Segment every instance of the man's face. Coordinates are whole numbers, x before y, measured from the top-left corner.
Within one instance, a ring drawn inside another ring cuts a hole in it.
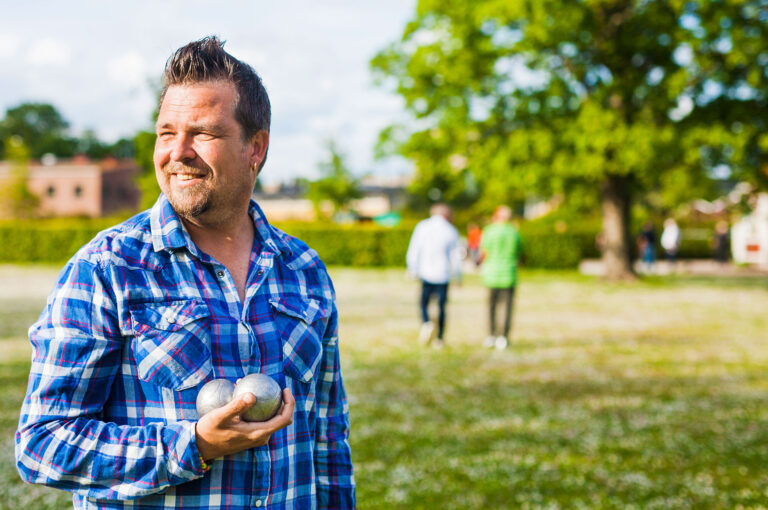
[[[228,219],[248,203],[257,175],[254,165],[260,163],[265,154],[268,137],[266,131],[262,131],[249,140],[243,140],[242,129],[235,117],[236,91],[231,83],[216,81],[189,85],[170,86],[167,90],[160,108],[156,125],[157,139],[154,152],[154,163],[159,186],[179,216],[188,219],[199,218],[214,222]]]

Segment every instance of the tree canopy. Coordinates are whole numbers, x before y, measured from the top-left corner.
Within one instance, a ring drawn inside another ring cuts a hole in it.
[[[313,203],[316,210],[320,213],[322,202],[327,201],[331,203],[334,213],[341,212],[347,210],[353,200],[362,197],[359,182],[354,177],[347,167],[344,156],[333,140],[326,141],[327,154],[326,159],[317,164],[322,175],[319,179],[309,182],[307,196]]]
[[[87,129],[78,137],[69,135],[70,124],[54,105],[46,103],[36,103],[28,102],[8,109],[4,117],[0,122],[0,142],[5,140],[6,144],[0,144],[0,159],[9,158],[4,148],[12,137],[18,137],[27,148],[29,155],[33,159],[39,159],[46,154],[52,154],[57,157],[66,158],[79,154],[84,154],[93,159],[102,159],[109,156],[121,158],[133,156],[133,142],[128,139],[120,139],[113,143],[106,143],[100,140],[93,130]]]
[[[616,275],[629,272],[628,220],[632,198],[654,195],[667,208],[684,199],[712,193],[712,174],[723,173],[764,186],[767,182],[765,113],[768,85],[768,0],[579,0],[478,0],[419,0],[414,19],[406,25],[402,39],[380,52],[371,62],[376,75],[384,84],[391,83],[416,121],[410,127],[392,126],[382,133],[382,145],[415,161],[418,181],[423,188],[442,186],[444,200],[465,195],[467,182],[475,186],[476,206],[483,211],[531,194],[599,195],[602,200],[608,252]]]

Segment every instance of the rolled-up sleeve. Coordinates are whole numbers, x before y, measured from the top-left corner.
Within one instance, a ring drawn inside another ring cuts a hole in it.
[[[135,499],[199,477],[203,474],[195,442],[194,423],[183,421],[171,424],[152,423],[142,426],[119,425],[101,419],[114,381],[121,369],[125,337],[121,334],[116,301],[101,265],[85,258],[75,258],[63,270],[42,314],[29,331],[33,354],[28,386],[16,434],[16,465],[23,480],[72,491],[84,497],[100,499]]]
[[[323,353],[319,371],[317,393],[317,412],[315,464],[317,477],[316,481],[318,508],[325,509],[352,509],[356,507],[355,485],[349,440],[349,409],[341,373],[338,346],[338,314],[334,305],[323,340]]]

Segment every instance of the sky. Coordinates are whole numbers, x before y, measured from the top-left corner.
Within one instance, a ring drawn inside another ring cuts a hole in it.
[[[374,161],[373,150],[379,131],[388,125],[405,119],[402,100],[390,91],[374,85],[368,62],[378,51],[399,39],[407,22],[414,16],[415,0],[360,1],[338,0],[235,1],[231,0],[134,0],[127,2],[72,0],[67,2],[32,0],[0,3],[0,113],[25,101],[52,103],[70,123],[73,135],[92,128],[105,142],[132,136],[140,129],[153,129],[151,116],[156,101],[152,83],[159,81],[165,61],[176,48],[207,35],[217,35],[227,42],[225,48],[236,57],[252,65],[261,76],[272,102],[271,144],[262,179],[265,183],[288,182],[297,177],[318,178],[318,162],[326,156],[325,141],[332,138],[346,155],[348,165],[355,174],[398,175],[410,172],[410,166],[403,160]]]

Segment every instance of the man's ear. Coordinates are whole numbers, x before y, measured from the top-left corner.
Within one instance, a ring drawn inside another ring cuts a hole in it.
[[[258,174],[266,157],[269,144],[269,133],[265,130],[260,130],[252,136],[249,142],[251,166]]]

